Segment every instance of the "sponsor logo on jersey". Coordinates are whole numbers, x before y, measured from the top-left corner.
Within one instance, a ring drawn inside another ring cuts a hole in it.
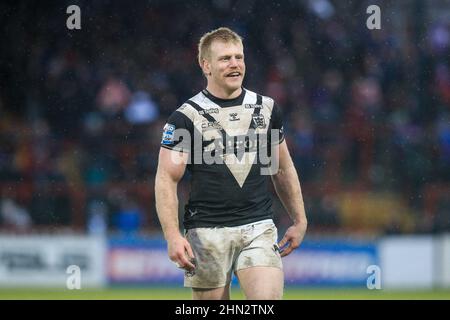
[[[219,121],[203,121],[201,126],[204,132],[205,131],[212,129],[215,129],[222,130],[222,127]]]
[[[210,108],[208,109],[200,110],[197,112],[201,115],[216,113],[218,114],[219,113],[219,109],[217,108]]]
[[[229,116],[229,118],[230,116],[229,121],[237,121],[241,119],[239,118],[237,113],[230,113]]]
[[[173,143],[174,139],[174,137],[175,125],[174,125],[167,123],[166,123],[163,129],[162,141],[160,142],[164,145],[169,145]]]
[[[264,116],[262,114],[258,114],[256,115],[252,115],[253,121],[256,127],[259,128],[266,128],[266,125]]]
[[[244,104],[244,108],[247,109],[259,109],[263,107],[262,105],[256,104]]]

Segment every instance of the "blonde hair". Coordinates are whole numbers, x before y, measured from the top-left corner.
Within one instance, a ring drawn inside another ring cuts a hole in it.
[[[216,40],[224,42],[232,42],[239,43],[243,45],[242,41],[242,37],[235,32],[228,28],[224,27],[219,27],[221,28],[216,29],[204,34],[201,38],[198,44],[198,62],[201,67],[204,59],[210,58],[211,51],[210,53],[211,44]]]

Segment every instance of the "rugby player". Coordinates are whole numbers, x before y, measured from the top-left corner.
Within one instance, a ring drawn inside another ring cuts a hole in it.
[[[284,281],[281,257],[287,256],[301,244],[307,228],[307,223],[299,179],[285,141],[280,111],[273,99],[248,90],[242,86],[246,70],[242,38],[232,30],[223,27],[202,35],[198,47],[198,62],[207,80],[206,88],[180,106],[169,118],[164,128],[155,185],[156,205],[158,215],[168,247],[169,258],[180,268],[185,270],[184,286],[193,288],[193,299],[229,299],[230,280],[234,271],[247,299],[282,299]],[[278,196],[293,221],[282,239],[278,242],[277,229],[273,221],[272,201],[268,190],[268,176],[262,172],[268,165],[262,162],[260,152],[264,148],[277,165],[270,176]],[[187,169],[191,174],[191,191],[184,215],[184,235],[179,231],[177,185]],[[267,143],[259,143],[265,136]]]

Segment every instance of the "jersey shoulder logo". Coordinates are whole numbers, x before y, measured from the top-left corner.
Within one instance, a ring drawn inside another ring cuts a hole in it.
[[[160,142],[164,145],[168,145],[173,143],[174,139],[174,133],[176,126],[168,123],[166,123],[163,129],[162,141]]]

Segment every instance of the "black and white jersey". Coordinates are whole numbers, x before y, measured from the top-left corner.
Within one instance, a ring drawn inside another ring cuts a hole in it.
[[[200,227],[237,226],[269,218],[273,216],[271,196],[268,192],[268,176],[261,174],[262,168],[267,167],[267,162],[263,162],[261,152],[265,152],[270,156],[270,146],[281,143],[284,139],[281,115],[273,99],[255,93],[243,88],[242,93],[237,98],[225,100],[215,97],[205,89],[187,101],[170,116],[164,128],[161,146],[176,151],[189,153],[189,162],[186,169],[191,173],[191,190],[189,200],[185,208],[184,225],[185,229]],[[273,139],[272,131],[277,133]]]

